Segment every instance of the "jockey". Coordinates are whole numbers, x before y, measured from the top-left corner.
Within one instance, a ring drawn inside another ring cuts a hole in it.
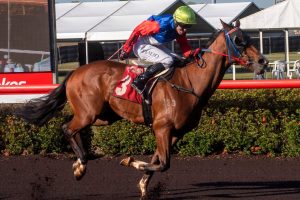
[[[126,42],[120,52],[120,59],[123,60],[128,58],[129,53],[133,50],[134,54],[141,59],[154,64],[149,66],[145,72],[137,77],[132,83],[132,87],[136,89],[138,93],[142,93],[147,82],[151,77],[165,69],[172,67],[174,60],[174,53],[172,56],[172,51],[167,48],[162,44],[176,39],[180,46],[184,57],[195,56],[199,53],[200,49],[192,50],[186,38],[186,30],[196,23],[196,17],[194,11],[187,6],[182,6],[177,8],[173,15],[169,14],[163,15],[154,15],[144,21],[135,28]]]

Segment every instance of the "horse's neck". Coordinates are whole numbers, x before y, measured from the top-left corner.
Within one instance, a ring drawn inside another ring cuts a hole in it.
[[[199,96],[208,95],[208,99],[218,86],[223,78],[225,73],[229,66],[226,57],[221,55],[207,52],[203,56],[204,63],[202,68],[198,67],[196,63],[191,65],[187,67],[188,74],[194,90]],[[214,51],[222,53],[226,53],[226,44],[223,33],[220,33],[213,43],[211,44],[209,48]]]
[[[227,57],[220,55],[212,53],[206,53],[206,56],[205,54],[204,59],[206,59],[207,63],[207,68],[215,72],[210,75],[213,77],[212,87],[217,87],[220,83],[224,76],[226,71],[230,65],[229,65]],[[209,48],[212,50],[213,50],[220,53],[226,54],[228,53],[227,50],[225,37],[223,31],[216,39]]]

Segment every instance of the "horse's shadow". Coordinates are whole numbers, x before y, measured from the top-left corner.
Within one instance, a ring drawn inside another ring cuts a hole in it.
[[[157,189],[163,184],[159,183],[152,189],[149,190],[150,194],[148,199],[180,200],[189,199],[272,199],[276,196],[277,198],[286,199],[291,195],[295,195],[300,194],[300,181],[278,181],[270,182],[212,182],[192,184],[192,187],[179,189],[164,189],[166,188]]]

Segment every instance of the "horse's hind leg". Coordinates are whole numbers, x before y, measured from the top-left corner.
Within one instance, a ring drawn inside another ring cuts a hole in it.
[[[69,142],[74,152],[78,159],[73,165],[73,169],[75,178],[79,180],[83,177],[86,171],[87,159],[87,155],[82,144],[82,142],[79,131],[87,126],[92,124],[96,122],[96,118],[100,113],[103,107],[104,103],[99,93],[95,90],[92,91],[86,88],[78,88],[75,84],[73,85],[69,83],[67,90],[67,95],[71,109],[72,109],[74,114],[73,119],[69,123],[64,125],[63,128],[66,138]]]
[[[90,116],[74,116],[72,120],[67,124],[64,125],[63,128],[65,135],[66,138],[69,142],[74,152],[77,157],[78,158],[76,162],[74,162],[73,167],[74,175],[77,180],[80,180],[84,175],[86,171],[87,159],[87,155],[85,150],[83,146],[79,131],[88,125],[92,124],[94,117]]]
[[[69,128],[68,124],[64,124],[63,127],[64,134],[66,139],[67,139],[71,146],[77,158],[78,158],[76,162],[74,162],[73,167],[72,167],[74,171],[74,175],[77,180],[79,180],[82,178],[86,171],[86,165],[87,161],[86,157],[86,153],[83,147],[81,140],[80,135],[81,134],[76,131],[73,131],[73,130]]]

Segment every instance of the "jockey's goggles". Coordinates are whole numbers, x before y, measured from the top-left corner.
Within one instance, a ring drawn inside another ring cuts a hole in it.
[[[189,24],[177,23],[177,25],[184,29],[187,29],[192,27],[192,24]]]

